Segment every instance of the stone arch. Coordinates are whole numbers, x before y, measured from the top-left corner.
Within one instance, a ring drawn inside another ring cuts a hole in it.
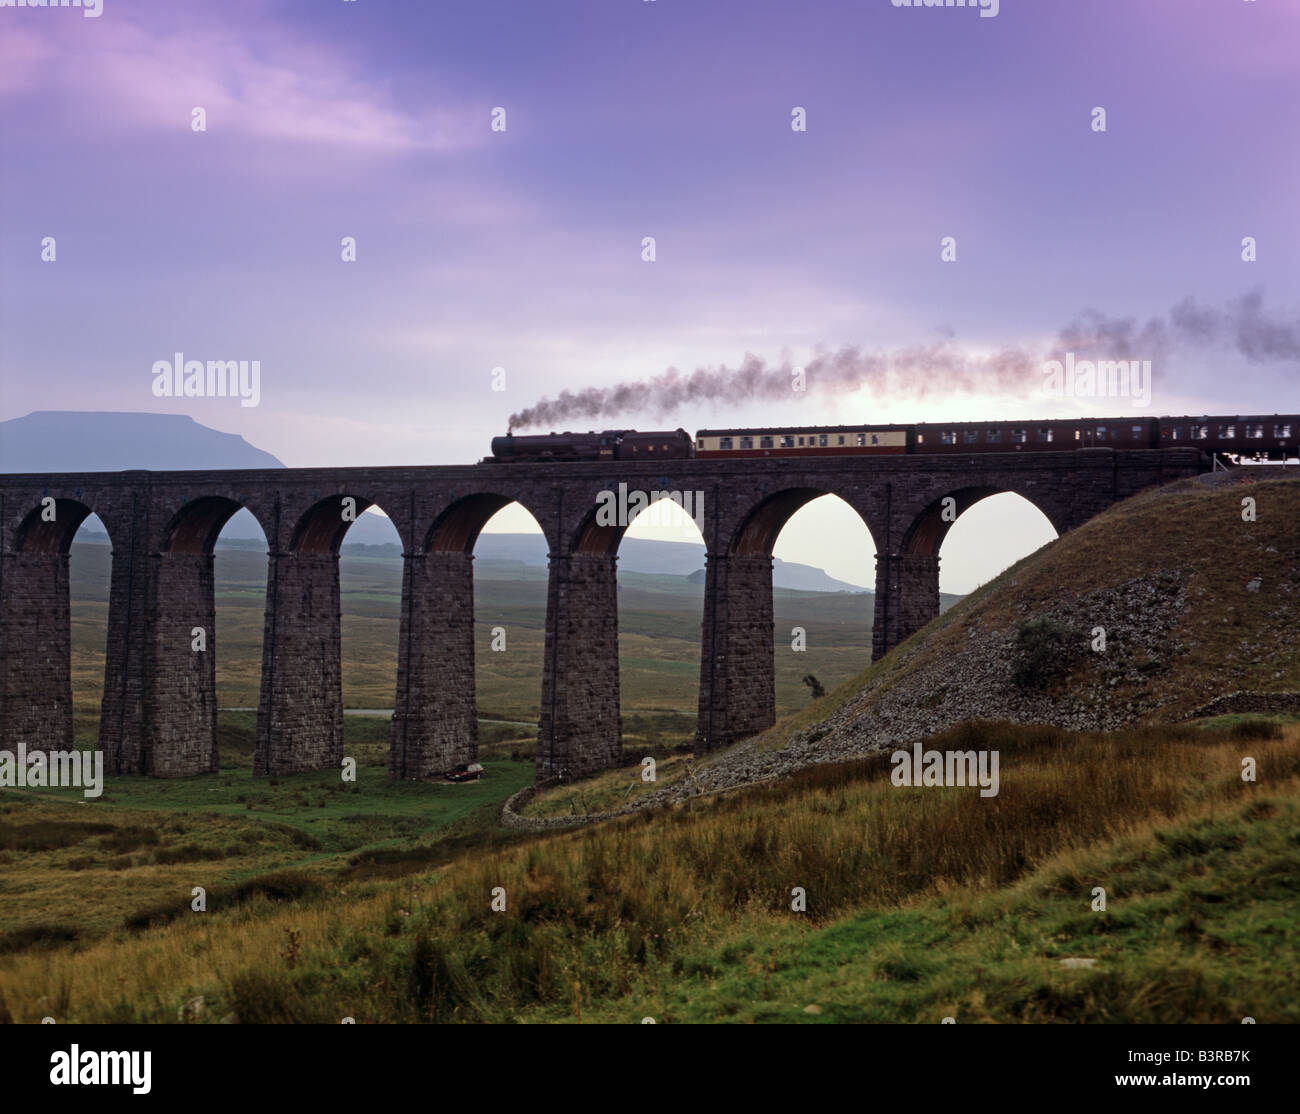
[[[972,486],[952,490],[936,498],[915,516],[905,531],[898,552],[906,556],[937,558],[948,531],[959,517],[977,503],[1004,490],[995,486]],[[945,513],[951,498],[951,515]]]
[[[905,530],[898,552],[906,556],[938,557],[944,541],[950,529],[961,516],[978,503],[992,496],[1007,494],[1018,496],[1042,513],[1058,534],[1063,532],[1053,516],[1051,508],[1043,506],[1034,496],[1010,486],[996,485],[973,485],[952,489],[937,497],[917,513]],[[948,499],[954,500],[951,516],[945,515],[945,504]]]
[[[557,675],[581,679],[568,684],[572,701],[586,712],[582,718],[557,716],[554,746],[548,748],[547,719],[550,710],[544,701],[538,778],[589,772],[622,760],[625,701],[635,710],[638,692],[641,710],[647,706],[646,694],[659,686],[630,664],[625,671],[623,626],[619,613],[619,557],[630,531],[635,538],[639,526],[679,522],[683,529],[681,540],[696,544],[707,554],[701,491],[663,480],[615,490],[586,510],[575,530],[567,559],[555,565],[557,587],[548,635],[557,624],[566,634],[558,648]],[[677,692],[679,698],[698,700],[698,692]],[[686,739],[694,733],[694,724],[685,724]],[[662,709],[663,694],[658,692],[654,706]],[[698,661],[690,665],[698,675]],[[699,627],[691,631],[692,643]]]
[[[815,692],[830,690],[858,675],[870,662],[873,649],[873,598],[869,589],[873,584],[878,553],[873,526],[858,506],[837,492],[828,492],[803,504],[784,521],[773,546],[774,696],[777,714],[805,706]],[[845,585],[807,583],[788,578],[811,567],[820,569],[823,575],[852,583],[856,587],[844,594]],[[818,599],[777,589],[777,580],[790,587],[839,589],[840,595]]]
[[[873,659],[881,657],[939,616],[940,611],[939,572],[940,564],[939,553],[947,533],[961,514],[982,500],[1002,490],[994,485],[971,485],[951,489],[936,496],[911,518],[895,550],[877,556],[877,584],[873,630]]]
[[[645,500],[637,499],[637,510],[629,516],[621,513],[624,508],[615,503],[619,511],[614,518],[627,521],[601,522],[601,518],[608,517],[606,508],[596,504],[584,514],[575,531],[570,552],[574,555],[597,557],[616,557],[623,538],[630,526],[645,513],[650,512],[653,507],[666,501],[675,502],[693,521],[698,511],[695,504],[695,493],[656,487],[641,488],[627,491],[627,507],[638,494],[645,496]],[[702,540],[704,531],[696,520],[696,525]]]
[[[390,750],[390,776],[395,779],[432,780],[478,761],[478,722],[475,631],[474,550],[484,526],[502,509],[517,503],[541,526],[534,508],[517,496],[481,490],[454,499],[437,514],[415,550],[406,554],[403,577],[402,628]]]
[[[168,518],[161,532],[158,552],[152,556],[149,649],[153,666],[145,677],[145,703],[153,710],[146,727],[143,754],[145,772],[154,776],[175,777],[214,772],[219,768],[216,669],[217,644],[215,546],[225,524],[245,506],[241,501],[226,495],[201,495],[186,502]],[[259,519],[264,536],[270,537]]]
[[[246,505],[240,501],[223,495],[199,496],[186,503],[173,514],[163,529],[160,550],[165,553],[211,554],[225,524]],[[258,517],[258,524],[269,541],[270,533]]]
[[[44,507],[39,504],[25,515],[15,532],[12,548],[14,553],[45,554],[68,554],[74,538],[82,523],[94,512],[91,507],[77,499],[56,498],[54,504],[54,521],[46,521]],[[105,521],[105,530],[110,528]]]
[[[952,527],[973,507],[991,497],[1005,494],[1017,496],[1040,512],[1059,534],[1060,530],[1049,508],[1043,506],[1033,492],[1026,493],[1015,485],[993,484],[973,484],[954,487],[936,496],[915,513],[904,529],[897,550],[878,559],[875,629],[873,636],[873,655],[878,658],[937,618],[940,612],[940,552]]]
[[[822,496],[836,493],[813,487],[794,487],[770,494],[751,507],[733,534],[728,550],[729,555],[746,556],[771,556],[780,532],[792,516],[805,505]]]
[[[314,500],[294,521],[285,552],[272,551],[269,564],[267,604],[263,641],[263,662],[254,763],[255,775],[275,775],[312,769],[339,768],[343,755],[342,648],[339,552],[347,532],[367,509],[380,504],[367,496],[342,491]],[[397,520],[388,519],[402,539]]]
[[[304,511],[295,524],[289,539],[289,550],[294,553],[311,554],[327,554],[337,557],[345,535],[357,518],[376,503],[363,496],[340,493],[319,499]],[[355,515],[350,519],[344,517],[345,510]],[[350,507],[347,503],[349,499],[354,501]]]
[[[516,498],[496,493],[479,492],[458,499],[438,515],[425,537],[422,548],[424,552],[448,554],[456,553],[471,554],[483,528],[499,511],[512,503],[519,502]]]
[[[961,513],[944,536],[939,554],[941,560],[940,591],[959,595],[967,594],[999,576],[1008,568],[1061,537],[1061,532],[1037,504],[1015,491],[1000,491]]]
[[[773,551],[781,531],[798,510],[824,495],[834,495],[852,507],[874,542],[876,534],[859,504],[835,491],[820,486],[800,485],[765,493],[742,514],[717,551],[708,554],[701,668],[700,704],[696,743],[697,752],[709,751],[765,729],[775,722]]]

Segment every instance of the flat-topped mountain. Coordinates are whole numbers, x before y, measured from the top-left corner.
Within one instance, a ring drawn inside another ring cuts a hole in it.
[[[240,436],[205,427],[187,415],[138,412],[38,411],[0,423],[0,473],[38,473],[129,470],[250,469],[281,468],[285,465],[271,454],[251,445]]]

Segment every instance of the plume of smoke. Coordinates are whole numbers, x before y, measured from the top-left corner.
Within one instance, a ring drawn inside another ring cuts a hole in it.
[[[1072,351],[1079,358],[1132,359],[1159,359],[1187,349],[1227,348],[1255,363],[1300,362],[1300,319],[1266,311],[1262,291],[1255,290],[1229,302],[1223,309],[1202,305],[1189,296],[1175,305],[1167,315],[1152,318],[1139,326],[1135,319],[1109,317],[1095,310],[1086,311],[1062,330],[1049,358],[1060,360],[1065,352]]]
[[[1046,351],[1030,346],[1009,346],[991,354],[973,355],[946,341],[885,351],[868,351],[852,346],[818,354],[804,366],[806,391],[792,391],[795,366],[788,360],[774,365],[748,352],[737,369],[722,365],[683,373],[674,367],[646,379],[561,393],[511,415],[510,428],[560,427],[573,419],[608,419],[629,414],[650,415],[657,419],[698,404],[735,405],[753,400],[799,402],[814,394],[842,395],[868,388],[879,397],[920,401],[933,396],[984,394],[1022,397],[1041,388],[1043,363],[1073,353],[1077,359],[1152,360],[1156,365],[1179,350],[1227,348],[1255,363],[1300,362],[1300,319],[1266,311],[1260,291],[1253,291],[1218,309],[1185,297],[1166,314],[1139,324],[1135,318],[1116,318],[1088,309],[1061,330]]]

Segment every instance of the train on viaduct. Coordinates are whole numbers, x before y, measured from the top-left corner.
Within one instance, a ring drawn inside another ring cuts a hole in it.
[[[171,777],[201,774],[217,768],[217,712],[214,658],[214,545],[226,520],[243,507],[257,518],[268,540],[268,571],[254,770],[263,776],[340,766],[344,756],[340,652],[339,552],[353,512],[376,506],[391,518],[404,547],[399,658],[391,733],[390,775],[400,779],[436,779],[475,760],[477,751],[472,552],[483,525],[506,504],[519,503],[535,517],[549,544],[549,576],[536,777],[577,777],[622,762],[616,564],[624,529],[595,513],[610,490],[700,493],[698,517],[707,551],[696,750],[700,754],[763,730],[775,721],[772,552],[779,533],[794,512],[814,498],[834,493],[858,512],[877,546],[872,657],[879,657],[938,616],[939,549],[956,513],[997,492],[1023,495],[1063,534],[1138,490],[1208,470],[1210,458],[1197,447],[1139,444],[1077,451],[795,455],[734,458],[726,452],[668,458],[645,451],[546,466],[507,458],[466,466],[129,472],[0,476],[0,746],[66,750],[73,737],[70,656],[69,551],[78,527],[93,512],[105,525],[112,548],[107,650],[99,739],[107,773]],[[207,652],[191,649],[196,626],[208,632]]]

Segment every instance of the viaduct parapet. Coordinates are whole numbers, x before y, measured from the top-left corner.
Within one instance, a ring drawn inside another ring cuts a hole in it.
[[[762,730],[775,722],[772,551],[782,527],[801,506],[824,494],[836,494],[858,512],[877,545],[872,658],[887,652],[938,616],[939,549],[954,519],[989,494],[1014,491],[1036,505],[1062,534],[1140,489],[1207,470],[1198,450],[1093,450],[1041,453],[760,460],[96,473],[0,476],[0,743],[57,750],[72,744],[68,551],[78,527],[92,511],[103,521],[113,545],[107,653],[99,743],[108,773],[176,777],[209,772],[217,765],[213,547],[226,520],[243,507],[256,516],[268,540],[268,576],[254,769],[264,775],[339,766],[343,753],[338,555],[353,513],[374,505],[388,515],[402,540],[404,569],[389,773],[404,780],[436,778],[477,756],[473,621],[473,547],[482,528],[499,509],[515,501],[530,511],[546,535],[550,556],[536,777],[575,777],[621,761],[616,561],[626,523],[606,526],[596,512],[603,491],[702,492],[699,520],[707,550],[696,749],[702,753]],[[207,632],[206,653],[191,649],[196,626]]]

